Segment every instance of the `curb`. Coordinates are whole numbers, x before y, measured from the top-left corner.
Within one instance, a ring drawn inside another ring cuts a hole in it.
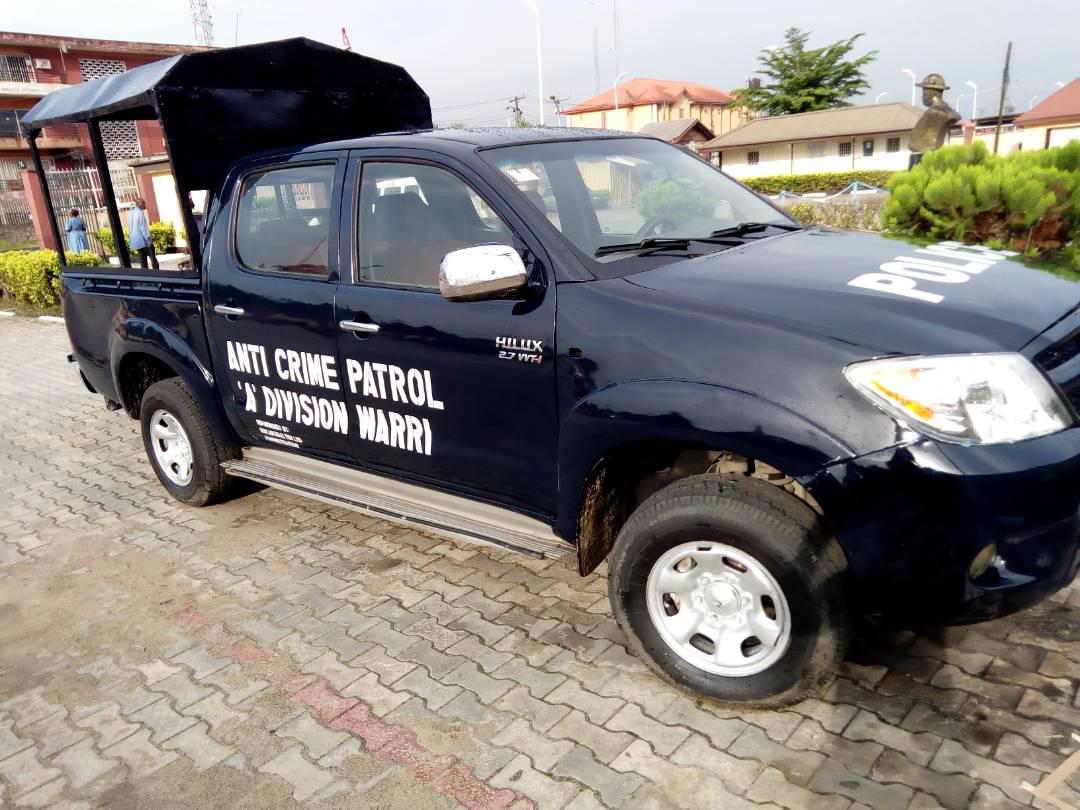
[[[32,319],[47,322],[52,322],[63,323],[64,321],[63,317],[47,315],[37,316],[27,315],[12,311],[4,311],[0,310],[0,317],[14,317]]]

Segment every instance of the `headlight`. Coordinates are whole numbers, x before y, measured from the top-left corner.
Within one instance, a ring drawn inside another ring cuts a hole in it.
[[[966,444],[991,444],[1011,442],[1050,434],[1069,426],[1073,420],[1068,409],[1043,375],[1022,355],[1010,353],[911,357],[870,361],[850,365],[844,371],[845,376],[862,394],[887,412],[911,424],[916,430],[944,441]]]

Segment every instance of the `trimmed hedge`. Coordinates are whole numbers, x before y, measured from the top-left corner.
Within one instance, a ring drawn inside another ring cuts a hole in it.
[[[740,182],[759,193],[770,194],[779,194],[782,190],[800,194],[818,192],[834,192],[842,190],[857,180],[884,189],[892,176],[898,172],[881,170],[859,170],[854,171],[788,175],[780,175],[749,178],[741,178]]]
[[[17,302],[39,307],[56,307],[60,301],[60,270],[58,254],[52,250],[35,250],[31,251],[12,251],[0,253],[0,291],[5,297]],[[88,251],[76,254],[66,254],[68,266],[96,266],[101,264],[101,258],[95,253]]]
[[[944,238],[1015,250],[1030,256],[1063,260],[1080,269],[1077,246],[1080,241],[1080,141],[1049,149],[1015,152],[1003,156],[991,154],[981,141],[967,145],[948,147],[927,154],[916,167],[893,178],[889,185],[890,193],[883,215],[885,226],[894,233],[936,239]]]
[[[160,222],[154,222],[149,225],[150,234],[155,253],[160,254],[170,252],[175,245],[176,234],[175,229],[170,223]],[[111,228],[101,228],[96,234],[106,252],[111,255],[115,255],[115,244],[112,233]],[[127,228],[123,228],[124,237],[129,250],[131,252],[129,232]]]

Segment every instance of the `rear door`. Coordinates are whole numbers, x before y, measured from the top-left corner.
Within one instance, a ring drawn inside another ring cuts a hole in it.
[[[342,211],[342,282],[337,299],[338,339],[356,459],[365,466],[537,513],[551,513],[555,509],[557,449],[554,361],[555,284],[549,281],[542,248],[509,207],[470,168],[441,156],[413,159],[366,151],[351,161]],[[439,293],[438,278],[440,259],[452,250],[485,243],[511,244],[523,257],[531,277],[528,293],[502,300],[450,302]]]
[[[338,363],[334,302],[337,285],[337,211],[346,163],[341,154],[297,157],[249,169],[232,188],[233,199],[224,205],[231,216],[226,228],[215,224],[208,259],[208,329],[219,388],[228,417],[235,428],[254,444],[340,457],[349,457],[349,422]]]

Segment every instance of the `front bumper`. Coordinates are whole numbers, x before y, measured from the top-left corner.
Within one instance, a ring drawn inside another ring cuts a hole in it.
[[[992,619],[1026,608],[1071,582],[1080,567],[1080,430],[1080,426],[1049,436],[1008,445],[965,447],[923,439],[832,465],[816,478],[811,487],[845,550],[854,576],[855,592],[865,612],[904,625],[966,623]],[[968,572],[975,557],[988,543],[996,543],[998,553],[991,571],[973,581]]]

